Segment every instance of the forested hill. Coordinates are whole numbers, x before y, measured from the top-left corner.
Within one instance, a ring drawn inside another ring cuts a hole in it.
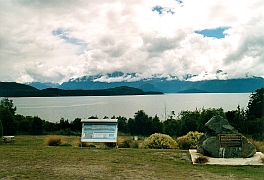
[[[17,82],[0,82],[0,97],[24,97],[31,96],[39,91],[38,89],[28,85],[16,83]]]
[[[136,95],[157,94],[163,94],[159,92],[145,92],[141,89],[124,86],[112,88],[97,90],[64,90],[56,88],[49,88],[41,90],[39,90],[35,88],[28,85],[16,83],[14,82],[1,82],[0,85],[0,97],[47,97],[68,96],[105,96],[126,95]]]

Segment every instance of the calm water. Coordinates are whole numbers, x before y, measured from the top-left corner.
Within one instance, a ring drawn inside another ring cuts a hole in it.
[[[104,97],[100,96],[64,97],[17,98],[11,98],[14,104],[17,108],[17,114],[33,116],[38,116],[42,119],[54,122],[58,122],[62,118],[67,119],[71,121],[78,117],[79,118],[87,118],[91,116],[97,116],[102,119],[105,116],[110,117],[119,115],[128,118],[134,117],[135,112],[139,110],[143,110],[150,116],[154,116],[157,114],[161,120],[165,119],[165,111],[168,116],[172,110],[177,114],[183,110],[190,110],[192,111],[196,109],[207,108],[218,108],[222,107],[224,111],[235,110],[238,106],[246,108],[249,100],[250,93],[236,93],[228,94],[222,93],[224,94],[175,94],[155,95],[123,96],[110,96]]]

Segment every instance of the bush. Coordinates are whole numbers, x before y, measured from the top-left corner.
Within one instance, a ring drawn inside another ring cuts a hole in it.
[[[80,142],[79,148],[80,147],[96,147],[96,145],[92,144],[94,143],[88,142]]]
[[[201,135],[204,133],[200,133],[196,131],[195,132],[191,131],[189,132],[185,135],[177,138],[177,142],[179,146],[180,149],[196,149],[198,145],[198,140],[200,136]]]
[[[123,141],[122,144],[119,145],[120,148],[139,148],[139,145],[137,141],[129,139],[127,139]]]
[[[130,144],[130,148],[139,148],[139,144],[138,141],[133,140]]]
[[[80,147],[96,147],[96,145],[90,142],[81,142],[79,139],[77,142],[77,139],[74,143],[75,146]]]
[[[149,149],[174,149],[178,148],[178,146],[177,142],[168,135],[157,133],[153,134],[151,136],[147,138],[143,141],[142,148]]]
[[[120,148],[130,148],[130,146],[132,142],[132,140],[128,139],[126,140],[125,140],[120,144],[119,145]]]
[[[117,145],[120,146],[123,144],[124,140],[123,138],[118,136],[117,141]]]
[[[51,146],[60,146],[62,142],[61,138],[56,136],[49,136],[45,139],[46,145]]]
[[[260,157],[259,161],[262,163],[264,163],[264,157],[262,157],[264,156]]]
[[[260,152],[264,153],[264,143],[260,141],[255,140],[252,138],[248,138],[249,141],[255,146],[257,151]]]
[[[209,159],[205,156],[201,156],[197,157],[194,161],[196,163],[203,164],[209,162]]]

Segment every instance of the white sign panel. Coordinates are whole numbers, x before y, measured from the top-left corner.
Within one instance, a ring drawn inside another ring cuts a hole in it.
[[[87,120],[82,120],[82,134],[81,141],[84,142],[117,142],[117,119],[97,119],[89,120],[91,119]]]

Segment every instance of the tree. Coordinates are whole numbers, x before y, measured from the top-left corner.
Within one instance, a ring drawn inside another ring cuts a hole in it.
[[[34,116],[36,117],[33,117],[33,118],[30,130],[30,134],[35,135],[39,135],[43,133],[42,124],[42,120],[38,117]]]
[[[63,118],[61,118],[60,121],[59,125],[60,123],[60,129],[63,130],[69,128],[70,128],[70,124],[68,120],[66,120]]]
[[[250,95],[250,99],[246,110],[246,130],[247,134],[252,135],[256,138],[254,139],[261,139],[261,141],[263,137],[263,133],[264,109],[264,88],[260,88],[262,89],[257,89],[255,92]]]
[[[250,96],[250,100],[249,100],[246,112],[246,115],[248,120],[258,118],[262,118],[260,117],[264,116],[264,88],[260,88],[262,89],[257,89],[256,92],[251,94]]]
[[[8,109],[11,113],[13,115],[15,115],[16,109],[16,107],[14,107],[13,102],[13,100],[9,100],[8,98],[3,98],[2,100],[1,98],[0,107],[0,108],[4,108]]]
[[[163,128],[163,124],[162,123],[157,115],[156,114],[154,118],[150,118],[152,119],[151,126],[151,130],[150,134],[158,133],[162,133]]]
[[[246,132],[245,119],[245,113],[243,109],[240,109],[240,105],[239,107],[238,105],[237,110],[234,110],[225,112],[226,117],[230,124],[232,126],[236,129],[241,133],[248,133]]]
[[[181,122],[181,126],[180,126],[181,131],[181,135],[185,135],[186,134],[190,131],[196,131],[197,129],[197,122],[200,116],[200,115],[199,111],[195,110],[196,111],[181,111],[181,113],[179,115],[179,119]]]
[[[136,112],[134,117],[135,123],[135,129],[136,127],[135,131],[136,135],[142,135],[147,136],[151,134],[151,122],[149,117],[148,116],[143,110],[138,110],[140,111]]]
[[[71,127],[71,130],[74,131],[81,131],[82,130],[82,126],[81,119],[80,118],[76,118],[75,120],[70,123]]]
[[[129,118],[128,123],[128,130],[131,135],[136,135],[137,131],[136,133],[136,129],[137,127],[135,125],[135,120],[131,118]]]
[[[125,133],[128,133],[128,128],[127,119],[124,117],[119,116],[118,118],[117,116],[118,122],[118,131]]]
[[[17,125],[15,121],[14,117],[10,111],[8,110],[10,109],[4,108],[0,108],[0,119],[2,122],[3,131],[3,135],[12,135],[16,134]]]
[[[2,124],[2,120],[0,120],[0,139],[3,135],[3,129]]]
[[[264,116],[261,118],[257,118],[253,120],[250,120],[248,123],[248,134],[252,135],[252,139],[253,138],[257,140],[263,141],[263,137],[264,123]]]
[[[30,123],[28,119],[23,119],[25,120],[21,120],[18,124],[18,132],[20,132],[28,134],[30,130]]]
[[[43,120],[42,121],[42,128],[44,132],[46,132],[59,131],[60,129],[58,124],[56,123],[51,122]]]
[[[181,121],[174,119],[170,118],[163,122],[163,130],[164,134],[166,134],[172,136],[179,136],[181,134],[180,131]]]
[[[97,115],[95,116],[91,116],[87,119],[98,119]]]

